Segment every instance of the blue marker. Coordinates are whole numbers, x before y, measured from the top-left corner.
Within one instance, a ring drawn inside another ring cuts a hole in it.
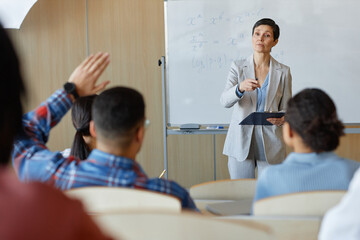
[[[205,129],[224,129],[224,127],[219,125],[220,126],[209,126]]]

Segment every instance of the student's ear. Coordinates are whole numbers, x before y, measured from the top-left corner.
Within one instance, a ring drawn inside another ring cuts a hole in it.
[[[144,138],[145,132],[145,127],[143,124],[142,126],[138,128],[138,130],[136,134],[136,141],[141,144],[142,144]]]
[[[93,138],[96,138],[96,134],[95,125],[93,120],[91,120],[89,124],[89,128],[90,134]]]
[[[285,122],[283,126],[282,125],[283,138],[286,145],[291,146],[292,146],[293,134],[293,132],[289,124],[290,123]]]

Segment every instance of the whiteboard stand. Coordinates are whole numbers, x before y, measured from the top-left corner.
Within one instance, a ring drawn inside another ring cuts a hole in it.
[[[168,179],[168,165],[167,142],[167,135],[192,135],[196,134],[203,135],[213,135],[213,147],[214,151],[213,155],[214,173],[214,180],[216,180],[216,143],[215,136],[218,134],[226,134],[228,129],[201,129],[191,130],[169,129],[167,127],[167,113],[166,90],[166,61],[163,55],[159,61],[158,60],[158,65],[161,66],[162,72],[162,87],[163,109],[163,128],[164,150],[164,169],[166,170],[165,175],[165,179]]]
[[[165,179],[168,179],[168,168],[167,149],[167,120],[166,101],[166,82],[165,75],[166,77],[165,68],[166,64],[165,62],[165,58],[166,57],[162,56],[158,63],[160,65],[162,69],[162,88],[163,108],[163,129],[164,149],[164,169],[166,170],[165,175]]]

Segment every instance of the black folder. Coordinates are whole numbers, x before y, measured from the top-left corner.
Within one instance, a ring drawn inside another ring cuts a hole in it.
[[[283,117],[285,113],[283,112],[254,112],[249,115],[242,121],[238,124],[241,125],[271,125],[273,124],[269,122],[265,119],[270,118],[279,118]]]

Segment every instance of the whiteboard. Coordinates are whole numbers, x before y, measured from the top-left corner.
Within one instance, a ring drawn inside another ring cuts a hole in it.
[[[168,125],[173,126],[189,123],[208,124],[229,124],[231,116],[232,109],[226,109],[221,106],[219,99],[224,88],[231,62],[236,59],[245,59],[252,53],[251,36],[252,27],[257,20],[266,17],[272,18],[280,27],[280,36],[278,45],[274,47],[271,55],[280,62],[290,67],[293,79],[293,95],[307,87],[321,88],[331,96],[337,106],[339,117],[346,123],[360,123],[360,110],[356,106],[360,101],[360,77],[358,73],[360,66],[360,23],[358,15],[360,7],[360,2],[356,0],[301,0],[296,1],[280,0],[169,0],[165,3],[166,41],[166,73],[167,111]]]

